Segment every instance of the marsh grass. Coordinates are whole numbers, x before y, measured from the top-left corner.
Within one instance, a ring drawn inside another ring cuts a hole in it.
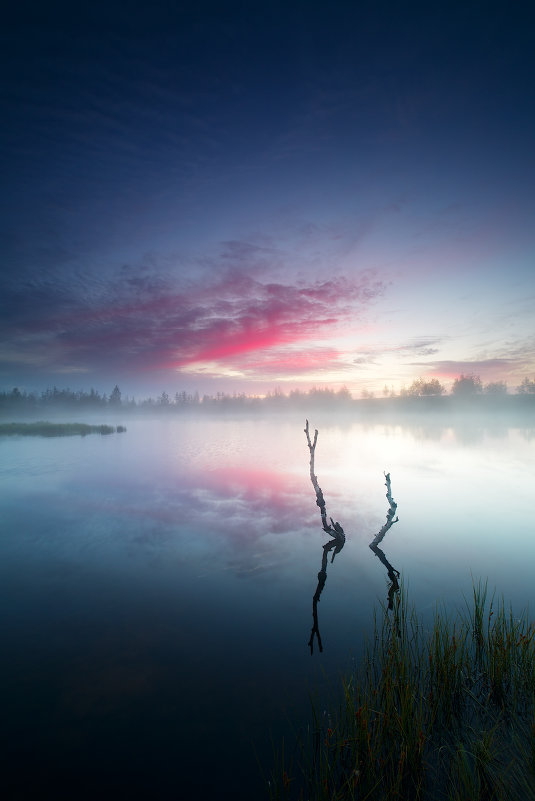
[[[346,800],[411,799],[457,801],[506,801],[535,799],[535,625],[529,622],[526,613],[516,616],[494,597],[488,600],[486,583],[473,587],[473,598],[452,618],[437,608],[431,627],[425,628],[409,606],[403,589],[396,598],[393,614],[375,614],[374,633],[358,668],[344,680],[338,709],[322,719],[315,704],[309,733],[301,737],[290,758],[283,750],[278,753],[269,788],[271,799]]]
[[[54,423],[43,421],[28,423],[6,423],[0,424],[0,435],[11,435],[34,436],[53,437],[95,434],[108,435],[116,432],[121,433],[126,431],[125,426],[93,425],[81,423]]]

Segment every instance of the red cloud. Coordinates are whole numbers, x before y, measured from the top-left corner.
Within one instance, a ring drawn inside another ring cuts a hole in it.
[[[382,291],[382,285],[365,280],[355,284],[341,278],[306,286],[297,286],[271,283],[265,284],[240,274],[232,274],[227,281],[218,285],[219,297],[205,296],[209,303],[199,314],[188,342],[179,342],[181,353],[168,366],[178,367],[197,362],[227,359],[244,354],[301,342],[336,331],[340,325],[349,319],[356,303],[367,301]]]
[[[168,280],[128,280],[96,286],[63,288],[63,292],[47,286],[30,287],[24,298],[24,308],[32,307],[31,320],[25,320],[22,333],[20,317],[17,323],[6,320],[6,339],[16,341],[19,354],[26,348],[31,352],[37,338],[45,338],[50,356],[48,365],[59,369],[66,364],[80,369],[125,370],[176,368],[197,363],[235,360],[253,353],[266,354],[289,346],[329,338],[354,319],[355,312],[383,292],[383,285],[366,273],[353,281],[341,276],[310,283],[286,283],[260,280],[243,270],[231,269],[201,284],[192,282],[179,288]],[[297,369],[299,359],[293,354],[288,369]]]
[[[239,369],[244,373],[253,373],[259,370],[265,375],[278,374],[294,374],[323,371],[335,368],[340,369],[342,365],[340,361],[342,355],[340,351],[330,348],[314,348],[299,352],[284,349],[257,356],[247,355],[238,362]]]

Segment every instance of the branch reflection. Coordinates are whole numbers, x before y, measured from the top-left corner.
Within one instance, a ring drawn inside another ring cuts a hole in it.
[[[324,496],[315,474],[315,453],[318,437],[318,429],[315,430],[313,440],[311,440],[308,420],[306,420],[305,433],[310,454],[310,477],[316,496],[316,503],[319,508],[323,529],[332,539],[323,546],[323,552],[320,570],[318,574],[318,582],[313,598],[312,608],[313,624],[308,645],[312,656],[316,638],[320,654],[323,650],[318,618],[318,604],[326,582],[327,576],[328,554],[333,551],[331,563],[345,545],[345,533],[340,523],[334,521],[332,517],[328,518]],[[368,546],[386,568],[389,581],[387,593],[387,603],[389,611],[393,609],[395,595],[400,591],[399,581],[400,573],[388,560],[384,552],[379,546],[388,531],[399,519],[396,514],[397,504],[391,495],[391,482],[390,473],[384,473],[385,477],[386,495],[388,502],[388,509],[385,522],[372,541]]]

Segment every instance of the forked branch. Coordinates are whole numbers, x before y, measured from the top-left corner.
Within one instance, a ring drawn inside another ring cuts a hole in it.
[[[327,514],[325,500],[315,473],[314,457],[319,432],[315,430],[313,442],[311,441],[308,420],[306,420],[305,432],[310,453],[310,477],[316,496],[316,503],[320,510],[323,530],[333,538],[323,546],[323,552],[321,568],[318,574],[318,583],[313,598],[313,624],[308,644],[312,656],[315,637],[317,640],[320,652],[324,651],[323,647],[319,627],[317,606],[327,578],[327,567],[328,553],[333,549],[332,563],[335,557],[342,549],[345,543],[345,534],[341,525],[330,518],[330,525],[327,521]]]
[[[327,520],[326,506],[323,494],[314,471],[315,469],[314,461],[315,455],[315,449],[318,437],[318,429],[315,430],[313,443],[310,439],[309,423],[307,419],[304,431],[306,435],[308,447],[310,452],[310,478],[316,494],[316,503],[320,510],[322,525],[325,532],[336,539],[343,544],[345,541],[345,534],[341,525],[330,517],[330,526]],[[331,560],[334,561],[334,557],[337,551],[336,550]]]

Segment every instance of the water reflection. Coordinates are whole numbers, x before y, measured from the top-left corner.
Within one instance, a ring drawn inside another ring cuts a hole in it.
[[[400,528],[376,541],[391,504],[382,500],[381,475],[388,465],[394,494],[402,498],[403,570],[411,582],[411,599],[423,615],[431,616],[437,602],[453,608],[472,587],[470,568],[502,591],[515,608],[533,607],[533,429],[511,428],[505,441],[486,435],[477,447],[465,446],[453,426],[445,427],[441,441],[421,437],[414,426],[339,424],[331,418],[321,422],[318,457],[329,504],[323,514],[306,472],[302,420],[132,421],[124,438],[0,442],[1,505],[0,580],[5,600],[0,609],[4,652],[0,681],[8,696],[1,709],[15,758],[8,761],[15,797],[40,798],[54,781],[63,789],[63,768],[91,777],[91,791],[97,783],[119,788],[137,768],[147,779],[144,797],[170,798],[177,781],[177,757],[196,776],[208,759],[216,777],[239,795],[245,782],[251,798],[263,793],[251,781],[250,734],[263,738],[270,763],[269,731],[279,731],[282,720],[306,721],[307,697],[304,688],[319,679],[320,632],[326,639],[320,659],[329,676],[346,664],[349,649],[360,652],[359,632],[367,632],[378,591],[384,602],[388,593],[396,606],[399,575],[391,561],[398,561]],[[364,537],[347,535],[346,546],[328,512],[342,515],[344,530],[351,520]],[[333,616],[342,608],[332,626],[326,621],[335,589]],[[474,497],[491,499],[473,515]],[[309,659],[306,633],[310,635],[315,655]],[[507,531],[514,531],[517,548],[511,549]],[[335,569],[330,559],[344,547]],[[431,517],[435,529],[432,543],[428,535]],[[328,572],[334,585],[324,594]],[[208,790],[217,797],[216,778]],[[161,782],[151,793],[149,781]],[[219,737],[223,720],[227,737]]]
[[[387,603],[389,611],[393,609],[393,601],[395,594],[400,590],[398,580],[400,575],[399,571],[395,569],[387,559],[383,550],[373,543],[371,543],[369,547],[384,565],[387,569],[387,574],[390,582],[387,593]]]
[[[313,654],[314,640],[316,636],[320,653],[323,651],[322,641],[319,629],[317,606],[327,578],[327,560],[328,554],[334,547],[334,551],[331,562],[334,561],[334,557],[343,547],[344,543],[336,540],[332,540],[323,546],[323,554],[320,572],[318,574],[318,582],[316,590],[313,597],[313,626],[311,632],[310,638],[308,643],[311,655]]]
[[[310,454],[310,477],[316,496],[316,503],[319,508],[323,530],[333,538],[323,546],[321,568],[318,574],[318,583],[313,598],[312,606],[313,624],[308,645],[313,656],[314,642],[317,638],[319,653],[324,652],[320,633],[317,607],[327,579],[328,554],[333,551],[331,563],[345,545],[345,534],[341,525],[330,517],[328,523],[325,499],[315,474],[315,452],[319,431],[315,429],[313,442],[310,437],[309,423],[306,419],[305,433]],[[386,495],[389,507],[386,516],[386,521],[375,536],[369,547],[387,569],[389,584],[387,594],[387,608],[392,611],[395,594],[400,591],[399,582],[400,573],[388,560],[384,552],[379,546],[388,531],[400,518],[396,515],[397,507],[397,502],[392,498],[390,473],[384,473],[385,477]]]
[[[323,494],[314,471],[315,450],[318,437],[318,429],[315,430],[313,443],[310,438],[308,419],[306,421],[305,432],[310,453],[310,477],[316,496],[316,503],[320,510],[323,530],[334,538],[323,546],[323,554],[320,572],[318,574],[318,584],[313,597],[313,625],[309,642],[310,651],[313,655],[314,639],[317,638],[320,653],[323,649],[319,628],[317,606],[327,578],[327,563],[328,553],[334,549],[330,563],[334,562],[334,557],[343,549],[345,542],[345,534],[341,525],[330,517],[330,525],[327,521],[326,505]]]

